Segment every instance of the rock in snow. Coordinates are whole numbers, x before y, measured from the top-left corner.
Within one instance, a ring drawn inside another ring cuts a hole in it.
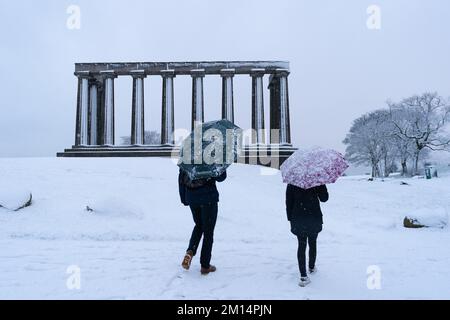
[[[99,200],[94,201],[85,207],[85,210],[93,215],[114,218],[139,219],[143,218],[143,213],[141,209],[140,209],[130,201],[123,199],[115,197],[100,197]]]
[[[439,208],[430,208],[418,210],[408,215],[404,219],[404,227],[409,228],[419,228],[428,227],[443,228],[447,225],[448,221],[448,217],[446,209],[437,207]]]
[[[0,186],[0,207],[13,211],[17,211],[23,208],[31,205],[32,199],[32,194],[30,191],[16,188]]]

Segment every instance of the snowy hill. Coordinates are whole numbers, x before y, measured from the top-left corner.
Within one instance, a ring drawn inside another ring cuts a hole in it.
[[[325,227],[318,240],[318,273],[312,276],[312,282],[307,288],[299,288],[296,255],[297,239],[290,233],[284,206],[284,189],[279,172],[254,166],[233,165],[225,182],[218,185],[221,196],[212,261],[218,268],[217,272],[206,277],[200,275],[197,255],[189,272],[182,271],[180,265],[193,225],[189,209],[180,204],[177,186],[177,168],[171,160],[154,158],[112,159],[23,158],[19,159],[0,159],[0,188],[21,188],[33,192],[33,204],[15,213],[0,207],[0,298],[139,299],[348,299],[450,299],[450,235],[448,228],[406,229],[402,226],[404,216],[412,212],[450,212],[450,175],[431,180],[407,179],[408,185],[401,185],[399,179],[369,182],[364,176],[345,177],[329,187],[330,201],[323,205]],[[81,290],[71,290],[65,285],[69,276],[66,272],[69,266],[80,267]],[[367,284],[369,266],[377,266],[381,273],[381,289],[369,290]],[[95,208],[94,212],[87,211],[85,207]]]

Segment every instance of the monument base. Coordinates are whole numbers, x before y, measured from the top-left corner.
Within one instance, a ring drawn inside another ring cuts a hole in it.
[[[57,157],[165,157],[178,156],[180,149],[178,146],[168,145],[144,145],[140,146],[74,146],[70,149],[65,149],[64,152],[57,153]],[[237,161],[238,163],[260,165],[277,168],[293,153],[298,150],[290,145],[266,144],[258,144],[256,145],[249,145],[244,147]]]
[[[294,153],[298,149],[289,144],[282,145],[276,144],[261,144],[257,145],[249,145],[244,147],[241,155],[238,160],[238,163],[250,164],[259,165],[270,167],[278,169],[288,157]]]
[[[179,152],[179,147],[171,145],[143,145],[141,146],[74,146],[70,149],[65,149],[64,152],[57,153],[57,157],[169,157],[173,155],[177,156]]]

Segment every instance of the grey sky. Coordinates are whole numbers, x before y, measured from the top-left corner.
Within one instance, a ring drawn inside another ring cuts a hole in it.
[[[395,100],[432,89],[447,97],[450,92],[450,2],[445,0],[371,0],[258,1],[242,0],[212,1],[204,0],[176,1],[46,0],[0,0],[0,156],[51,156],[74,143],[76,80],[73,73],[74,62],[141,61],[248,60],[288,60],[292,63],[289,82],[293,142],[297,146],[321,145],[343,150],[342,141],[353,119],[363,113],[383,105],[388,98]],[[116,138],[129,133],[131,118],[131,78],[120,78],[116,82]],[[175,82],[175,126],[188,128],[190,123],[191,81],[188,77],[176,77]],[[149,76],[146,80],[146,129],[160,130],[161,79]],[[242,76],[235,79],[235,103],[237,124],[244,128],[250,127],[251,78]],[[207,120],[220,117],[220,77],[207,77],[205,81],[205,116]],[[67,8],[71,3],[81,7],[81,30],[69,30],[66,26]],[[381,7],[381,30],[368,30],[366,8],[373,3]],[[266,112],[269,106],[266,94]]]

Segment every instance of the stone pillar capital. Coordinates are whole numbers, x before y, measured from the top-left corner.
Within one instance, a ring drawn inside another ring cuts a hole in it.
[[[235,73],[235,69],[221,69],[220,72],[220,76],[224,78],[229,77],[234,77]]]
[[[103,70],[98,73],[104,78],[113,78],[111,79],[117,78],[117,74],[113,71],[115,70]]]
[[[193,78],[203,78],[205,75],[205,69],[193,69],[189,71],[191,72],[190,73]]]
[[[133,78],[146,78],[147,74],[146,76],[145,70],[132,70],[131,69],[130,74]]]
[[[253,77],[262,77],[264,76],[266,72],[265,69],[251,69],[250,72],[250,76]]]
[[[161,76],[164,78],[172,78],[176,77],[175,72],[174,70],[162,70],[161,72]]]
[[[288,69],[276,69],[274,73],[275,76],[280,77],[285,77],[289,76],[290,73]]]
[[[74,75],[78,77],[79,78],[84,79],[82,78],[87,79],[88,79],[92,77],[92,73],[89,71],[76,71],[78,72],[74,72]]]

